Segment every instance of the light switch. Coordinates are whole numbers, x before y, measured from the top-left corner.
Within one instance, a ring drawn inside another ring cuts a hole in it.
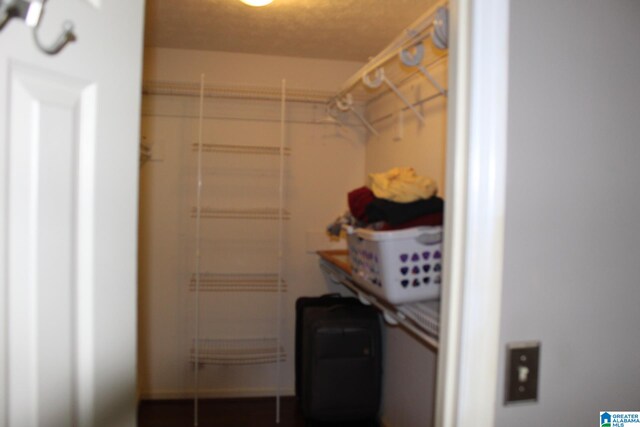
[[[528,375],[530,371],[530,370],[527,366],[523,366],[521,365],[519,366],[518,367],[518,379],[519,383],[526,383],[528,379]]]
[[[540,342],[525,342],[521,343],[512,343],[507,346],[507,364],[505,394],[505,403],[528,401],[537,401],[538,395],[539,360],[540,346]]]

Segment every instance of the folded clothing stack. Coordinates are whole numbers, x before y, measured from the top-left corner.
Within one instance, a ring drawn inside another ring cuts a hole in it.
[[[394,168],[384,173],[370,175],[371,181],[371,186],[358,188],[348,193],[348,202],[351,215],[362,225],[379,230],[395,230],[421,226],[429,226],[442,225],[443,221],[444,201],[436,196],[437,188],[433,180],[417,175],[412,168]]]
[[[417,175],[414,169],[409,167],[395,167],[386,172],[370,174],[371,182],[370,187],[375,197],[398,203],[409,203],[421,199],[427,199],[435,195],[437,191],[437,187],[434,181],[429,178]]]
[[[348,201],[349,211],[339,217],[327,227],[328,233],[333,236],[339,236],[343,225],[380,230],[397,230],[420,226],[435,226],[443,224],[444,201],[435,195],[437,191],[437,186],[433,180],[416,174],[414,168],[394,168],[384,173],[370,174],[371,182],[369,186],[365,186],[355,189],[348,193]]]

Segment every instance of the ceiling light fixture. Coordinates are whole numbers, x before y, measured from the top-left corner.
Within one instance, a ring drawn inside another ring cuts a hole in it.
[[[239,0],[243,3],[250,6],[256,7],[260,7],[265,6],[272,3],[274,1],[272,0]]]

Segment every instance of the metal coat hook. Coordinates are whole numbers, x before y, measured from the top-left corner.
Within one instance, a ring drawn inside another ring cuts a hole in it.
[[[44,10],[45,0],[0,0],[0,30],[13,18],[17,18],[23,20],[27,26],[31,27],[33,32],[34,41],[37,47],[44,53],[50,55],[54,55],[60,52],[67,44],[76,40],[75,34],[73,30],[73,24],[67,20],[63,25],[63,28],[61,33],[55,41],[49,46],[45,46],[40,40],[37,33]]]
[[[415,54],[412,54],[408,49],[404,49],[400,51],[399,55],[401,60],[404,65],[412,67],[417,67],[422,73],[431,83],[442,95],[447,96],[447,92],[436,80],[429,72],[421,63],[424,56],[424,45],[420,43],[414,46]]]
[[[342,111],[351,111],[363,124],[370,132],[377,136],[380,134],[376,130],[358,111],[353,108],[353,98],[351,94],[347,94],[342,98],[335,100],[335,104],[338,109]]]
[[[407,107],[411,109],[418,119],[423,123],[425,122],[425,118],[422,115],[404,96],[400,91],[386,76],[382,67],[380,67],[374,71],[374,78],[372,79],[369,74],[365,74],[362,78],[364,84],[370,88],[376,88],[380,86],[383,82],[389,86],[394,92],[403,102]]]
[[[44,46],[39,39],[37,32],[39,26],[33,27],[33,35],[36,46],[44,53],[50,55],[54,55],[60,52],[67,44],[76,40],[73,23],[69,21],[65,21],[63,24],[61,33],[55,41],[49,46]]]

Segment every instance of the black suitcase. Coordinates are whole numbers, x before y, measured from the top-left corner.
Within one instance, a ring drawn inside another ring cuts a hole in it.
[[[303,414],[307,420],[326,422],[368,420],[377,420],[380,406],[382,369],[381,346],[381,327],[379,315],[375,309],[361,305],[352,305],[348,303],[321,307],[309,307],[304,309],[302,315],[302,362],[301,400]]]
[[[339,305],[356,306],[362,305],[357,298],[349,297],[342,297],[338,292],[317,297],[299,297],[296,301],[295,348],[295,358],[294,362],[295,376],[295,394],[297,399],[301,399],[302,371],[302,354],[303,328],[302,324],[303,320],[303,313],[307,308],[316,307],[327,307]]]

